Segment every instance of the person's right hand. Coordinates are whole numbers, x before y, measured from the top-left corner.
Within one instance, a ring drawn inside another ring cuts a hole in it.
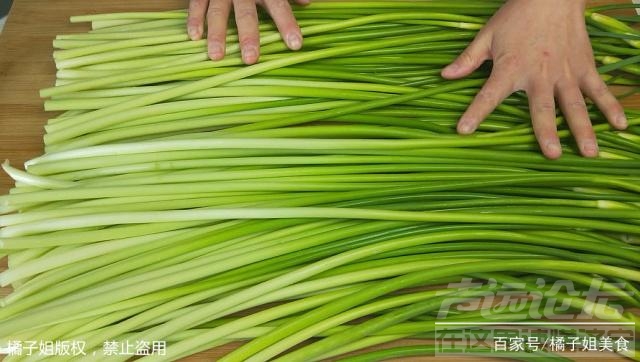
[[[533,128],[541,149],[545,156],[551,159],[560,158],[562,151],[555,124],[556,108],[554,97],[558,102],[582,155],[589,157],[598,157],[598,146],[583,95],[588,96],[600,109],[614,128],[622,130],[628,126],[623,108],[598,74],[584,18],[586,0],[509,0],[492,18],[455,62],[444,69],[441,75],[448,79],[457,79],[468,75],[488,59],[493,59],[493,69],[490,77],[458,123],[458,131],[462,134],[472,134],[481,122],[508,96],[515,91],[524,90],[528,95]]]
[[[226,34],[228,19],[232,6],[234,11],[238,32],[240,47],[243,61],[247,64],[255,64],[259,58],[260,37],[258,27],[258,16],[256,6],[260,5],[267,10],[273,19],[286,45],[292,50],[299,50],[302,46],[302,34],[294,16],[288,0],[190,0],[187,27],[189,37],[193,40],[201,39],[203,35],[205,17],[207,22],[207,40],[209,57],[213,60],[219,60],[224,57],[226,46]],[[300,5],[308,4],[311,0],[295,0]]]

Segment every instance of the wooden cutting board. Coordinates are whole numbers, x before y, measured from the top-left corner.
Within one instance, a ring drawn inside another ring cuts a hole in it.
[[[0,35],[0,162],[8,158],[13,165],[21,167],[25,161],[41,154],[43,149],[42,145],[43,127],[47,119],[55,117],[56,113],[43,111],[43,103],[38,94],[39,89],[52,86],[55,79],[55,68],[52,58],[52,41],[57,34],[83,32],[89,29],[87,24],[69,24],[69,17],[73,15],[130,11],[153,11],[187,8],[188,0],[165,0],[143,1],[121,0],[97,1],[75,0],[15,0],[3,32]],[[207,352],[185,359],[191,361],[211,361],[235,346],[230,345],[216,351]],[[0,194],[6,194],[13,183],[4,173],[0,171]],[[640,108],[640,96],[635,96],[624,100],[625,107]],[[618,3],[628,3],[630,0],[619,0],[599,1],[591,0],[590,5]],[[458,359],[454,358],[426,359],[430,361],[454,361]],[[9,288],[0,288],[0,296],[8,294]],[[0,271],[6,268],[6,260],[0,260]],[[488,361],[488,359],[474,359],[470,358],[465,361]],[[410,359],[416,361],[425,359]]]

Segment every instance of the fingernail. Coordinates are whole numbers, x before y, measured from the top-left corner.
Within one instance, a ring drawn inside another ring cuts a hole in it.
[[[194,41],[202,38],[202,36],[204,29],[202,24],[198,24],[200,25],[192,25],[188,26],[188,35],[190,39]]]
[[[598,145],[593,141],[589,140],[582,143],[581,147],[582,149],[582,153],[586,156],[590,156],[594,157],[598,155],[599,151]]]
[[[443,72],[448,74],[455,73],[460,69],[460,67],[457,63],[453,63],[449,65],[443,70]]]
[[[475,131],[475,128],[471,122],[467,121],[461,121],[458,127],[459,132],[466,135],[471,134]]]
[[[258,56],[258,52],[256,48],[252,46],[251,46],[244,48],[242,51],[242,55],[243,61],[247,64],[253,64],[257,62]]]
[[[209,52],[210,58],[215,60],[219,60],[223,58],[225,54],[225,51],[221,44],[217,43],[215,43],[209,45]]]
[[[556,158],[561,156],[562,150],[560,146],[557,142],[551,141],[553,142],[548,142],[545,147],[547,151],[546,154],[551,158]]]
[[[302,41],[301,37],[297,34],[289,34],[286,39],[287,46],[292,50],[299,50],[302,46]]]
[[[618,128],[624,129],[628,127],[628,121],[626,115],[623,114],[619,116],[618,117],[616,120],[616,124]]]
[[[188,35],[191,40],[196,40],[196,29],[190,27],[188,30]]]

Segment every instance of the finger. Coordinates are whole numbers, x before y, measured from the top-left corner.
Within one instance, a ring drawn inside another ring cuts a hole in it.
[[[275,23],[284,41],[291,50],[299,50],[302,46],[302,35],[291,8],[287,0],[265,0],[265,6]]]
[[[598,157],[598,151],[596,136],[589,118],[587,107],[580,89],[576,86],[568,86],[558,89],[558,98],[561,109],[566,119],[570,129],[577,143],[582,155],[586,157]]]
[[[219,60],[225,57],[226,41],[226,35],[227,25],[231,7],[231,0],[211,0],[208,10],[207,15],[208,33],[207,38],[208,53],[210,58],[214,60]]]
[[[236,23],[238,29],[239,43],[244,63],[249,64],[253,64],[257,62],[259,57],[259,35],[257,10],[255,1],[251,0],[234,0],[234,8]]]
[[[490,37],[481,32],[461,54],[449,65],[443,69],[441,75],[447,79],[457,79],[467,76],[483,64],[483,62],[489,59],[491,55],[490,50]]]
[[[552,159],[556,159],[560,157],[562,153],[560,142],[557,133],[555,121],[556,114],[553,88],[549,86],[549,82],[542,82],[528,90],[528,96],[533,129],[543,154],[548,158]]]
[[[296,3],[300,5],[307,5],[311,3],[311,0],[296,0]]]
[[[472,102],[459,121],[457,127],[459,134],[469,134],[473,133],[484,119],[496,109],[502,102],[506,98],[514,91],[512,81],[508,75],[510,73],[501,72],[498,70],[494,70],[491,75],[482,88],[477,94]]]
[[[624,109],[620,103],[611,92],[605,82],[601,78],[596,71],[585,77],[582,85],[582,89],[587,96],[594,102],[603,113],[611,125],[618,129],[622,130],[628,128],[628,122],[625,114]]]
[[[187,28],[188,34],[191,40],[197,40],[201,39],[203,34],[204,28],[204,23],[205,15],[207,11],[207,6],[210,0],[190,0],[189,4],[187,24]]]

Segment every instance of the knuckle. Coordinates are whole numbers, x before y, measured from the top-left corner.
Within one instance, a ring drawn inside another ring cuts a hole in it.
[[[285,0],[265,0],[265,4],[268,8],[270,11],[274,11],[287,10],[289,7],[289,3]]]
[[[236,17],[238,21],[253,21],[257,22],[257,16],[256,9],[252,7],[244,7],[236,10]]]
[[[241,48],[244,48],[253,46],[257,46],[257,38],[258,37],[246,35],[248,36],[243,36],[239,38],[239,44]]]
[[[500,103],[500,100],[497,95],[496,92],[491,89],[487,88],[484,88],[478,92],[476,98],[476,100],[482,104],[483,104],[495,107]]]
[[[567,108],[571,110],[586,110],[586,105],[583,99],[581,98],[579,99],[575,99],[569,100],[566,104]]]
[[[202,23],[203,21],[202,17],[201,17],[197,15],[190,15],[187,22],[187,27],[190,28],[195,28],[199,27]]]
[[[471,66],[475,64],[476,62],[475,58],[473,56],[469,51],[464,51],[460,56],[460,61],[464,64],[468,66]]]
[[[542,102],[537,102],[534,107],[538,112],[545,113],[555,112],[555,105],[553,101],[540,101]]]
[[[192,0],[189,4],[187,23],[188,26],[196,26],[204,20],[204,17],[207,7],[208,0]]]
[[[208,0],[190,0],[189,4],[191,8],[205,8],[203,7],[207,4]]]
[[[602,82],[598,82],[592,89],[593,96],[600,97],[608,96],[609,94],[609,89],[606,84]]]
[[[625,110],[623,106],[615,99],[611,102],[612,103],[605,106],[608,108],[608,111],[614,114],[624,114],[625,112]]]
[[[612,107],[613,110],[621,114],[623,114],[625,113],[625,109],[620,102],[616,99],[614,99],[614,101],[611,107]]]
[[[226,37],[222,36],[219,34],[210,32],[207,36],[207,40],[208,44],[224,44],[226,40]]]
[[[216,18],[220,17],[225,15],[224,7],[221,4],[217,3],[211,3],[209,7],[207,12],[207,16],[209,19]]]

